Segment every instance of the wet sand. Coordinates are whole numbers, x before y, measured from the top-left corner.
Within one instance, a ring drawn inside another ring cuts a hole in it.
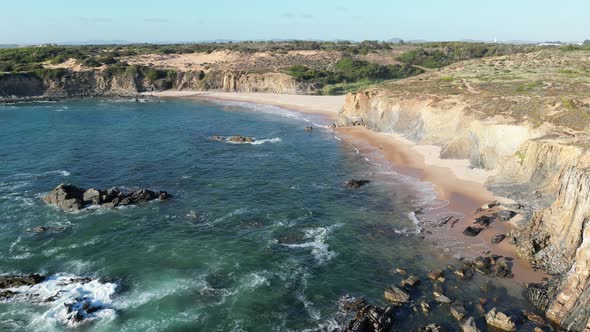
[[[496,196],[484,187],[484,183],[488,176],[494,173],[478,170],[473,170],[468,167],[468,163],[459,160],[440,162],[452,165],[448,167],[436,166],[436,156],[426,156],[419,150],[434,150],[430,147],[420,147],[408,142],[404,139],[394,135],[374,132],[363,127],[341,127],[336,130],[345,141],[355,145],[364,156],[377,151],[383,158],[389,162],[398,173],[411,176],[426,182],[432,183],[440,199],[449,202],[445,208],[450,216],[458,213],[463,215],[453,227],[449,225],[433,228],[424,228],[433,234],[424,235],[435,242],[454,243],[458,244],[454,250],[446,253],[456,257],[473,258],[484,254],[489,251],[493,254],[515,258],[513,268],[515,278],[510,280],[521,282],[539,282],[547,275],[541,271],[534,271],[529,263],[514,257],[514,248],[506,239],[497,245],[491,245],[491,239],[498,234],[505,234],[511,231],[511,226],[506,222],[496,221],[475,237],[466,237],[462,232],[468,226],[479,226],[472,223],[477,215],[475,210],[485,204],[495,201],[510,203],[508,199]]]

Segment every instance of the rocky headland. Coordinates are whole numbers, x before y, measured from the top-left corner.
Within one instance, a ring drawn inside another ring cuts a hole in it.
[[[511,215],[502,216],[513,230],[505,235],[517,255],[549,273],[551,277],[546,283],[529,285],[529,299],[546,313],[549,320],[571,331],[585,331],[590,329],[590,216],[590,155],[587,151],[590,141],[586,131],[590,128],[590,79],[585,70],[590,64],[590,57],[587,52],[542,51],[537,53],[500,57],[460,63],[441,70],[348,95],[338,121],[343,126],[363,126],[374,131],[400,135],[417,143],[440,146],[440,159],[468,159],[471,168],[492,171],[485,185],[497,195],[511,198],[518,202],[518,219]],[[473,237],[486,227],[489,220],[483,218],[465,232]],[[486,320],[494,322],[498,320],[499,314],[488,313]]]

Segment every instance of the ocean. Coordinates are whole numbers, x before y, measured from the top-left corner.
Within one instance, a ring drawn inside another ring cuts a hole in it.
[[[429,185],[398,174],[388,166],[361,155],[355,147],[327,127],[326,119],[275,107],[233,102],[183,100],[137,103],[131,100],[94,99],[0,106],[0,275],[41,274],[50,278],[13,299],[0,301],[0,330],[7,331],[309,331],[337,329],[349,319],[340,308],[343,298],[362,297],[377,305],[385,305],[383,290],[405,278],[394,271],[400,266],[422,278],[421,288],[411,294],[416,303],[431,294],[432,282],[425,277],[429,271],[458,261],[421,237],[414,209],[441,206]],[[82,187],[166,190],[173,198],[115,209],[93,208],[70,214],[44,204],[41,197],[62,182]],[[491,306],[507,311],[529,308],[518,285],[508,289],[489,278],[477,275],[473,281],[453,283],[452,277],[446,284],[448,296],[463,301],[473,316],[480,297],[490,298]],[[446,306],[433,304],[430,315],[408,309],[398,314],[396,326],[409,331],[432,322],[453,328],[457,324]],[[67,303],[81,297],[100,305],[100,309],[79,323],[68,320]],[[208,140],[212,135],[242,135],[256,138],[253,144],[233,144]],[[360,189],[347,189],[344,183],[353,177],[373,180]],[[41,225],[49,229],[39,234],[30,230]],[[303,129],[311,124],[315,129],[310,133]],[[44,301],[57,293],[57,301]]]

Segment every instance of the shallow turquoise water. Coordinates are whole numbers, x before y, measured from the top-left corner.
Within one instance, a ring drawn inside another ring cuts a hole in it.
[[[389,181],[377,181],[359,190],[346,190],[342,183],[351,177],[368,177],[379,170],[327,129],[306,133],[304,116],[270,107],[190,101],[165,101],[158,103],[93,100],[0,107],[0,274],[35,273],[99,278],[87,294],[103,299],[110,310],[103,317],[74,329],[87,330],[114,330],[287,331],[335,327],[339,320],[338,299],[346,295],[361,296],[382,305],[383,289],[401,279],[392,272],[398,265],[423,274],[436,267],[445,267],[449,260],[439,255],[430,245],[412,234],[416,226],[407,216],[421,199],[393,176]],[[85,187],[149,188],[168,191],[175,196],[171,200],[112,210],[101,209],[69,214],[44,205],[39,197],[63,181]],[[0,330],[30,330],[65,329],[60,320],[60,306],[15,301],[0,304]],[[239,145],[207,141],[208,135],[251,135],[264,143]],[[452,289],[448,292],[476,302],[483,279]],[[401,324],[407,328],[423,325],[427,318],[409,311]],[[527,306],[521,297],[507,294],[497,307]],[[447,310],[439,307],[428,320],[451,322]],[[36,234],[26,230],[36,226],[64,227],[59,231]],[[308,116],[308,121],[321,122]]]

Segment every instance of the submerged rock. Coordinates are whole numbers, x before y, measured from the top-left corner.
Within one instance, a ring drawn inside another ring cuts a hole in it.
[[[487,324],[498,329],[505,331],[516,331],[516,325],[512,318],[502,312],[497,311],[497,309],[493,308],[485,316]]]
[[[458,302],[456,302],[451,305],[450,310],[451,315],[458,321],[460,321],[465,317],[466,313],[465,307],[464,307],[462,303]]]
[[[436,280],[440,278],[443,275],[443,271],[439,269],[435,269],[431,271],[430,271],[428,275],[428,278],[431,280]]]
[[[481,332],[481,331],[477,326],[474,318],[473,317],[469,317],[461,326],[463,332]]]
[[[352,189],[356,189],[361,187],[371,182],[369,180],[361,179],[351,179],[346,182],[346,187]]]
[[[143,189],[127,192],[123,192],[116,187],[111,188],[107,190],[103,190],[92,188],[87,190],[68,184],[60,184],[47,195],[43,197],[43,201],[48,204],[56,205],[61,209],[67,212],[71,212],[78,211],[88,205],[96,205],[113,208],[122,205],[127,205],[150,201],[155,199],[166,200],[169,198],[169,194],[164,191],[155,192],[147,189]],[[37,230],[42,231],[42,229]]]

